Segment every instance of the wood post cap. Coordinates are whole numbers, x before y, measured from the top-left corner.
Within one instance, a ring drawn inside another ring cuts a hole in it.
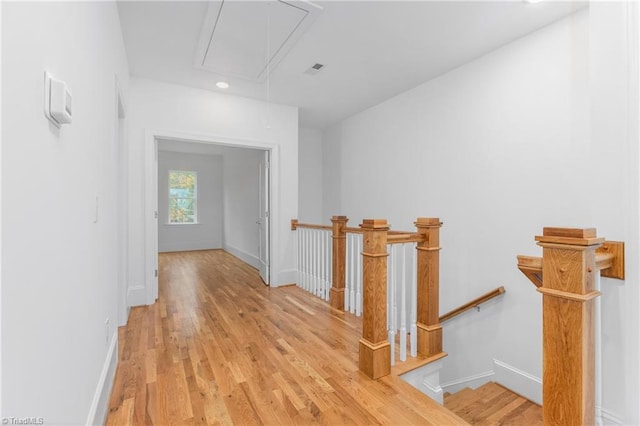
[[[423,226],[429,226],[431,227],[436,226],[440,226],[443,224],[441,223],[439,218],[420,217],[415,220],[417,221],[413,223],[418,227]]]
[[[331,219],[332,222],[337,221],[344,221],[344,222],[348,221],[348,220],[347,216],[339,216],[333,215]]]
[[[602,244],[604,242],[604,238],[598,238],[597,233],[595,228],[571,228],[549,227],[543,227],[543,236],[536,236],[534,239],[540,243],[545,243],[562,244],[578,246],[589,246]]]
[[[386,219],[363,219],[363,223],[359,226],[362,228],[371,229],[384,229],[388,230],[389,228],[389,224],[388,224]]]
[[[580,238],[586,239],[587,238],[596,238],[597,235],[596,228],[571,228],[549,227],[543,227],[543,236],[561,237]]]

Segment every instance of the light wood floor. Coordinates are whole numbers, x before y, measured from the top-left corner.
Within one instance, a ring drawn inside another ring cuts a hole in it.
[[[497,425],[530,426],[539,426],[543,425],[542,416],[542,407],[493,382],[490,382],[476,389],[465,388],[453,395],[445,395],[444,402],[445,407],[456,413],[467,421],[474,425],[491,426]]]
[[[255,270],[222,250],[160,254],[159,299],[153,306],[133,308],[127,327],[119,330],[119,364],[110,403],[107,425],[149,424],[279,424],[410,424],[433,425],[465,424],[464,420],[434,402],[393,374],[373,382],[358,371],[357,364],[361,322],[354,316],[333,310],[327,304],[295,287],[271,289],[263,285]]]

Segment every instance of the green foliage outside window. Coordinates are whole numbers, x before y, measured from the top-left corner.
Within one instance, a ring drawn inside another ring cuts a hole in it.
[[[169,223],[197,223],[197,173],[192,171],[169,171]]]

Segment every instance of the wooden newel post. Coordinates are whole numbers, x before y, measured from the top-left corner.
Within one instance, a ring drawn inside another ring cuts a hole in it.
[[[345,230],[348,219],[346,216],[334,216],[331,218],[332,226],[332,286],[330,290],[330,306],[336,309],[344,310],[345,274],[346,252],[346,232]]]
[[[442,327],[439,320],[439,234],[442,224],[438,218],[417,218],[415,225],[418,233],[425,236],[424,241],[417,243],[417,335],[418,353],[423,356],[432,357],[443,354],[442,341]]]
[[[390,374],[390,344],[388,340],[386,325],[387,319],[387,309],[386,305],[387,293],[387,234],[389,227],[385,219],[365,219],[360,226],[364,230],[363,241],[363,336],[359,343],[359,369],[370,378],[375,379]]]
[[[595,300],[600,294],[595,288],[596,260],[596,249],[605,239],[596,237],[596,229],[544,228],[542,235],[535,238],[543,249],[543,285],[537,290],[543,294],[543,420],[545,425],[593,425],[595,420],[594,385],[595,368],[594,341],[594,328]]]

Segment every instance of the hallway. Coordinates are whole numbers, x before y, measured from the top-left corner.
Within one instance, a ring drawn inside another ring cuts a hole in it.
[[[110,402],[107,425],[141,424],[416,424],[466,424],[461,420],[394,375],[373,382],[359,372],[357,366],[360,319],[331,309],[326,303],[293,286],[275,289],[263,286],[256,270],[222,250],[193,252],[165,253],[160,255],[159,301],[151,306],[133,308],[127,327],[119,330],[119,365]]]

